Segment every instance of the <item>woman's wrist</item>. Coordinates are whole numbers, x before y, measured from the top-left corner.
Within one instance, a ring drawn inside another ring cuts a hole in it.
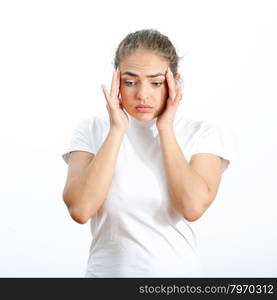
[[[114,127],[110,127],[109,133],[111,133],[113,135],[118,135],[118,136],[122,135],[122,137],[125,133],[125,131]]]

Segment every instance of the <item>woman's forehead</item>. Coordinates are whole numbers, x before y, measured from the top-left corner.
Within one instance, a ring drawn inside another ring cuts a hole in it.
[[[122,69],[121,74],[121,76],[125,76],[138,77],[146,77],[150,78],[163,77],[165,76],[165,73],[161,72],[159,72],[152,74],[138,74],[132,71],[123,71]]]
[[[168,65],[164,63],[162,64],[155,64],[151,63],[147,64],[143,64],[140,62],[135,62],[133,63],[122,63],[119,68],[120,72],[121,72],[121,76],[142,77],[155,78],[153,77],[165,76],[165,75]]]
[[[159,73],[163,74],[165,73],[168,66],[168,62],[165,59],[158,55],[152,52],[146,51],[137,51],[122,60],[119,67],[122,75],[125,72],[129,72],[135,74],[139,76],[143,76],[154,75]]]

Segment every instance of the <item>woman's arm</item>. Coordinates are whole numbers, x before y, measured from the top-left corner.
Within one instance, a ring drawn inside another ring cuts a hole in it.
[[[65,187],[63,195],[63,199],[67,206],[71,216],[78,223],[83,224],[87,222],[89,218],[96,214],[96,213],[101,206],[105,199],[112,181],[113,172],[122,140],[124,136],[124,132],[119,131],[111,128],[104,142],[94,158],[84,170]],[[70,157],[69,162],[70,164]]]
[[[77,222],[83,224],[87,222],[89,218],[96,214],[106,198],[108,191],[112,181],[113,173],[122,140],[128,128],[129,120],[127,114],[123,109],[121,101],[119,96],[120,92],[120,70],[113,72],[110,94],[104,84],[102,87],[106,101],[106,107],[108,111],[110,122],[110,130],[103,144],[93,159],[80,175],[70,182],[70,184],[65,188],[64,195],[64,200],[69,210],[71,217]]]
[[[173,129],[168,129],[166,130],[160,131],[160,141],[167,183],[170,196],[174,207],[189,221],[195,221],[203,214],[212,202],[216,195],[220,183],[222,167],[222,159],[216,155],[203,153],[194,155],[189,164],[181,151]]]

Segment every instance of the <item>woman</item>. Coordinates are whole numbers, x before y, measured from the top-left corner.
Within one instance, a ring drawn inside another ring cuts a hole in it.
[[[141,30],[127,35],[118,46],[114,61],[114,70],[110,93],[104,85],[102,87],[109,116],[105,119],[95,116],[82,120],[75,130],[70,144],[63,157],[68,164],[68,174],[63,193],[63,198],[71,217],[78,223],[83,224],[90,220],[91,224],[92,239],[86,273],[86,277],[187,277],[200,275],[195,237],[189,223],[200,218],[215,198],[223,172],[227,167],[229,162],[225,156],[220,132],[214,124],[204,121],[193,121],[185,119],[176,113],[181,98],[180,75],[177,71],[178,67],[178,58],[175,48],[167,37],[155,30]]]

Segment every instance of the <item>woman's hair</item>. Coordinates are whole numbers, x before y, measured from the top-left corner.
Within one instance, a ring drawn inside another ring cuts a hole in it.
[[[158,31],[153,29],[144,29],[128,34],[120,43],[116,50],[114,61],[114,66],[116,70],[122,60],[133,53],[138,49],[149,50],[162,57],[168,61],[171,70],[174,75],[176,75],[178,68],[178,63],[181,58],[177,54],[175,48],[171,42],[168,37],[162,34]]]

